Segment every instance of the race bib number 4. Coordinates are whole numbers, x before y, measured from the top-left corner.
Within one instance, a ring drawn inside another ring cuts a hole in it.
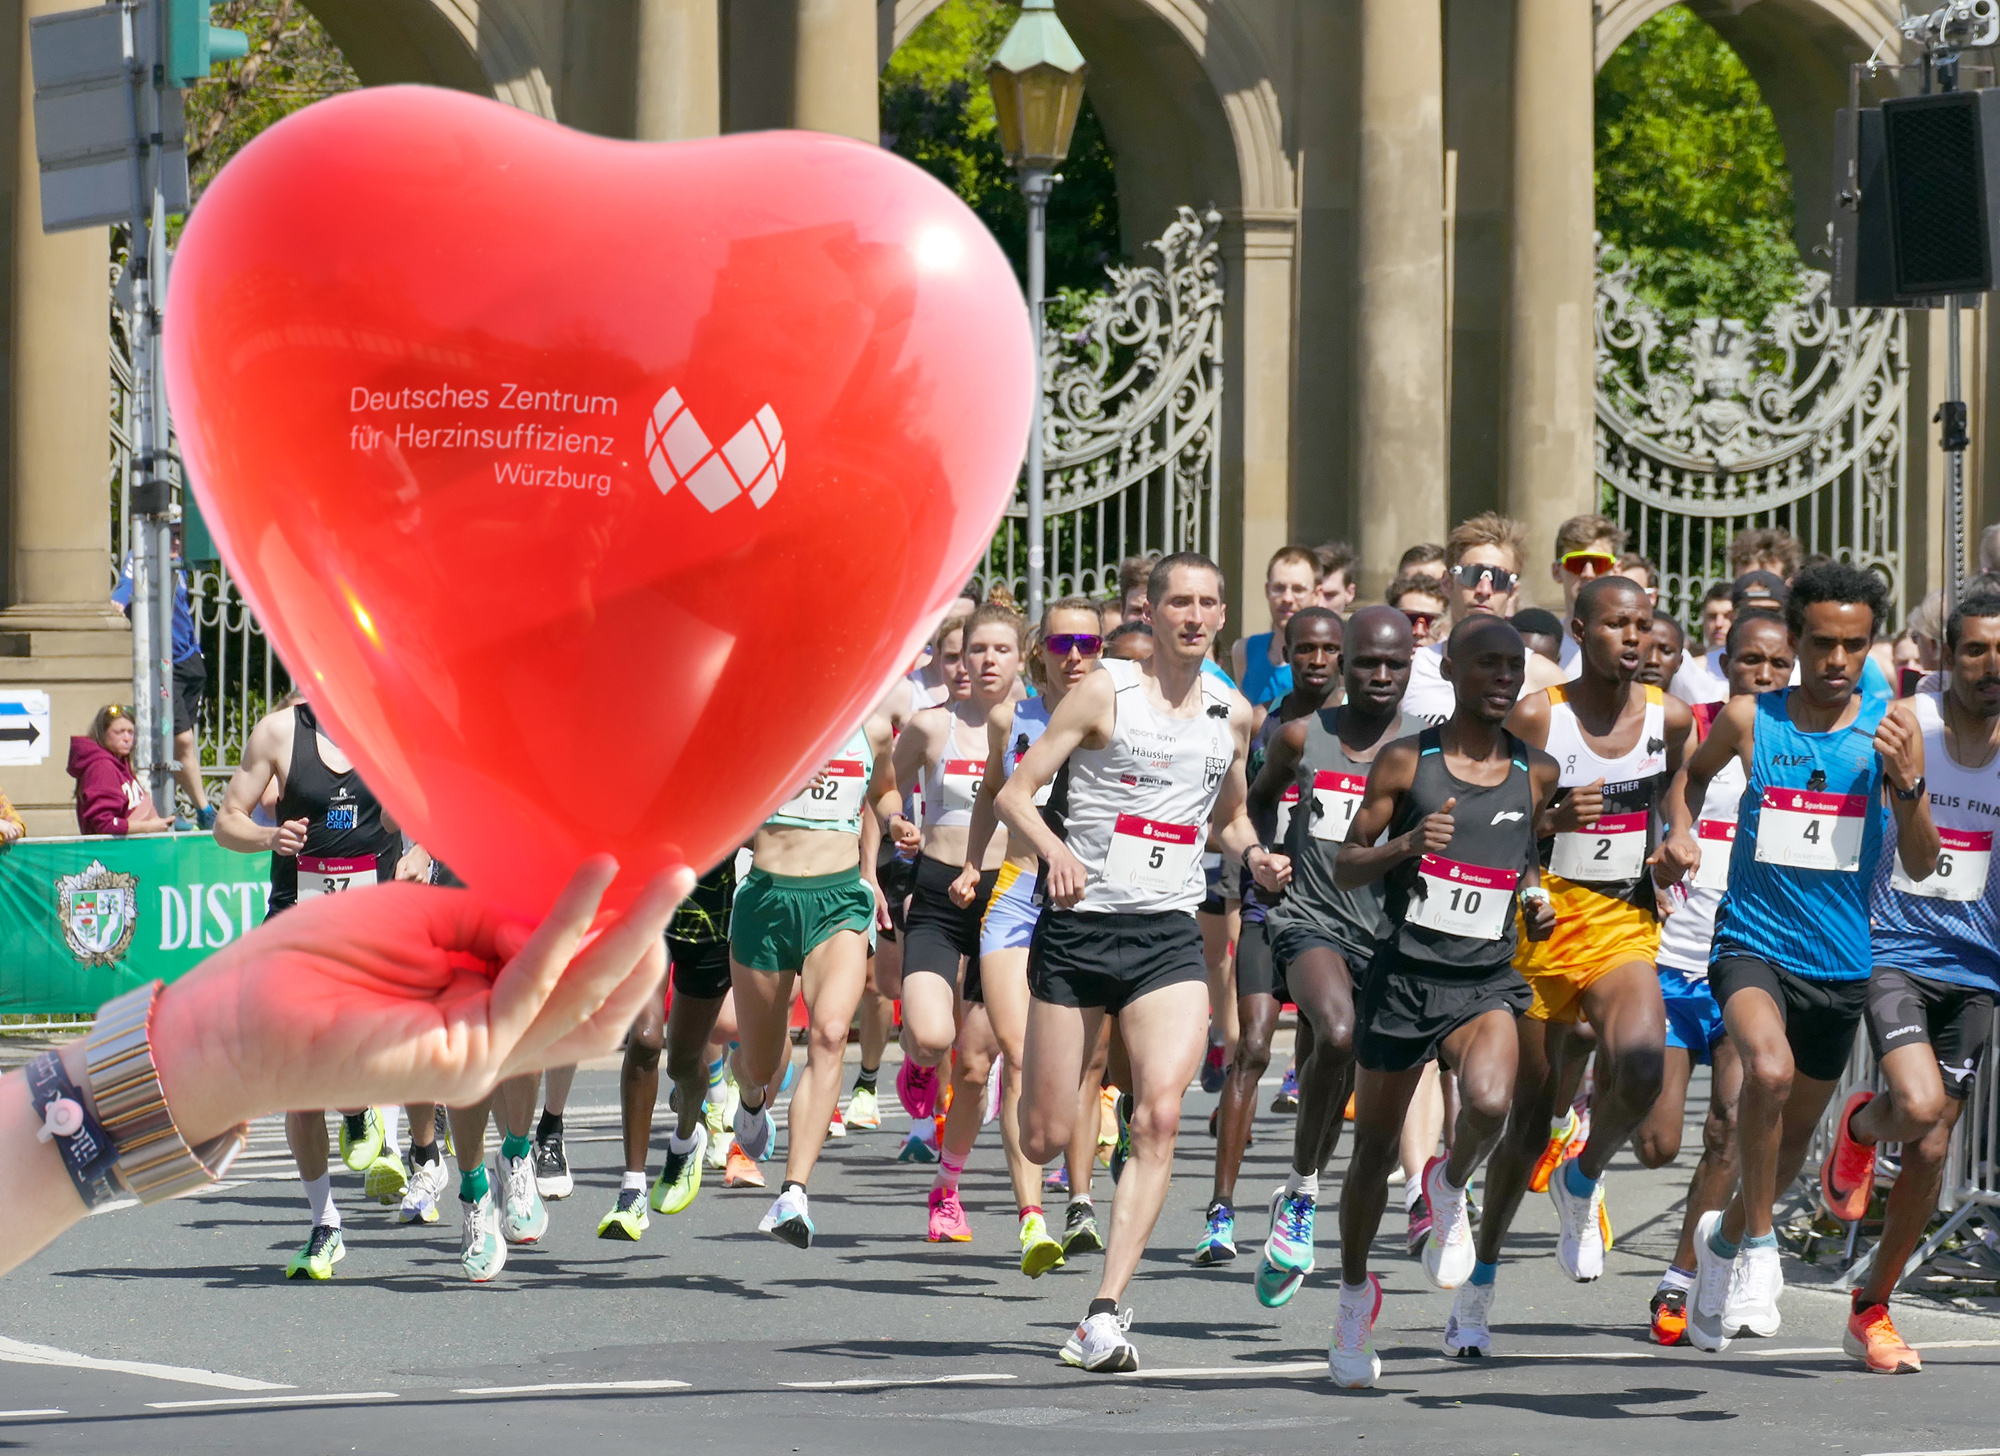
[[[1413,897],[1405,917],[1408,923],[1463,938],[1497,941],[1502,937],[1511,919],[1518,873],[1457,862],[1427,853],[1419,861],[1418,876],[1421,893]]]
[[[1163,894],[1177,894],[1188,886],[1199,849],[1199,826],[1165,823],[1131,815],[1118,815],[1102,872],[1105,880]]]
[[[343,859],[302,856],[298,857],[297,898],[300,902],[326,894],[338,893],[378,883],[377,860],[376,856],[361,856]]]
[[[1601,816],[1591,829],[1556,834],[1550,864],[1551,873],[1579,883],[1601,883],[1635,879],[1641,874],[1646,852],[1648,814],[1641,812]]]
[[[1720,891],[1727,889],[1730,862],[1737,825],[1732,820],[1701,819],[1696,826],[1701,855],[1700,863],[1691,881],[1695,888]]]
[[[1931,876],[1919,882],[1910,879],[1898,855],[1893,865],[1891,885],[1903,893],[1951,901],[1969,902],[1979,900],[1984,893],[1990,866],[1993,838],[1992,831],[1969,831],[1939,828],[1941,847],[1936,868]]]
[[[1365,776],[1335,771],[1317,771],[1314,783],[1315,812],[1310,831],[1314,839],[1338,843],[1344,842],[1362,801],[1367,781]]]
[[[777,814],[796,819],[833,822],[856,817],[862,807],[866,782],[862,763],[858,760],[836,760],[827,764],[808,786],[779,808]]]
[[[1756,859],[1761,862],[1850,874],[1858,870],[1869,805],[1866,796],[1833,794],[1769,787],[1762,796],[1757,836]]]

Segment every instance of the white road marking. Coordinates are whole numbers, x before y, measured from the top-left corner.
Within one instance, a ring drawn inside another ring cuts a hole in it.
[[[1149,1369],[1119,1373],[1128,1378],[1142,1379],[1147,1378],[1236,1377],[1250,1375],[1276,1375],[1314,1372],[1325,1373],[1327,1369],[1326,1360],[1321,1359],[1267,1364],[1243,1364],[1219,1367],[1192,1367]]]
[[[1867,1453],[1867,1456],[2000,1456],[2000,1447],[1989,1447],[1985,1448],[1967,1448],[1944,1450]]]
[[[25,1409],[0,1411],[0,1419],[13,1418],[22,1418],[65,1415],[68,1411],[58,1408],[46,1408],[44,1409]]]
[[[825,1381],[781,1382],[784,1387],[803,1390],[841,1390],[934,1385],[995,1381],[1012,1381],[1018,1379],[1017,1375],[997,1373],[976,1373],[927,1378],[859,1378]]]
[[[135,1375],[217,1388],[247,1391],[292,1389],[296,1387],[201,1369],[145,1362],[97,1358],[48,1346],[0,1337],[0,1362],[60,1367]]]
[[[621,1390],[644,1391],[692,1388],[688,1382],[673,1380],[634,1380],[624,1381],[548,1383],[513,1386],[477,1387],[455,1389],[453,1393],[472,1396],[553,1393],[602,1390]]]
[[[147,1403],[148,1408],[163,1410],[226,1408],[289,1404],[305,1404],[373,1400],[393,1400],[401,1397],[398,1392],[376,1391],[231,1398]]]

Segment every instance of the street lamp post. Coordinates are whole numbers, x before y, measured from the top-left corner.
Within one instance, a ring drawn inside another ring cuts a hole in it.
[[[1054,12],[1054,0],[1023,0],[1020,14],[987,70],[1000,135],[1008,161],[1016,168],[1028,211],[1027,248],[1027,287],[1037,373],[1027,450],[1028,615],[1033,622],[1042,619],[1045,591],[1044,494],[1042,412],[1045,387],[1043,341],[1047,201],[1058,178],[1056,169],[1066,157],[1082,100],[1087,63]]]

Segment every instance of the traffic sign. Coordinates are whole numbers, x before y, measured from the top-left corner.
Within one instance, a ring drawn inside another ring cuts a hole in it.
[[[52,739],[49,695],[45,691],[0,688],[0,766],[22,766],[39,764],[49,757]]]

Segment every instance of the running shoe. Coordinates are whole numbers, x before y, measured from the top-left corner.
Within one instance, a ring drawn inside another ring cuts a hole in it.
[[[449,1181],[447,1167],[442,1156],[432,1162],[416,1164],[411,1171],[397,1214],[398,1222],[432,1224],[438,1221],[443,1198]]]
[[[896,1086],[900,1102],[914,1122],[935,1116],[939,1094],[938,1075],[935,1068],[922,1067],[905,1058],[897,1073]]]
[[[364,1192],[382,1205],[399,1204],[408,1186],[408,1174],[402,1161],[395,1152],[386,1150],[367,1170],[364,1179]]]
[[[352,1171],[365,1172],[382,1154],[385,1143],[385,1130],[379,1109],[369,1106],[353,1119],[343,1114],[340,1119],[339,1148],[346,1166]],[[356,1119],[362,1124],[358,1130],[351,1125]]]
[[[1656,1291],[1650,1303],[1651,1325],[1651,1337],[1658,1345],[1671,1347],[1687,1342],[1688,1314],[1688,1291],[1663,1287]]]
[[[1045,1218],[1042,1213],[1032,1212],[1022,1217],[1019,1234],[1022,1250],[1021,1269],[1031,1280],[1062,1266],[1065,1261],[1065,1248],[1050,1235]]]
[[[1777,1247],[1745,1248],[1741,1250],[1730,1285],[1722,1321],[1723,1330],[1731,1336],[1741,1333],[1766,1338],[1777,1335],[1782,1323],[1778,1302],[1784,1286],[1781,1256]]]
[[[1206,1212],[1206,1227],[1194,1253],[1194,1264],[1205,1267],[1233,1261],[1236,1256],[1233,1211],[1228,1204],[1217,1201],[1211,1204]]]
[[[1095,1373],[1126,1373],[1135,1371],[1140,1367],[1136,1348],[1126,1336],[1132,1321],[1133,1313],[1129,1308],[1121,1312],[1090,1315],[1077,1326],[1062,1348],[1060,1357],[1064,1363]]]
[[[753,1112],[739,1105],[734,1116],[735,1141],[751,1159],[761,1162],[770,1154],[775,1138],[775,1124],[770,1114],[768,1105]]]
[[[197,829],[204,831],[212,831],[217,815],[217,807],[212,805],[196,810],[195,819],[195,825]]]
[[[850,1096],[844,1115],[845,1124],[851,1129],[874,1129],[882,1126],[877,1093],[871,1088],[856,1087]]]
[[[562,1135],[559,1131],[546,1139],[536,1138],[531,1153],[535,1184],[541,1197],[547,1200],[559,1200],[567,1197],[573,1192],[574,1184]]]
[[[1065,1215],[1065,1233],[1063,1239],[1063,1249],[1066,1256],[1099,1252],[1105,1246],[1094,1213],[1094,1204],[1085,1198],[1069,1202]]]
[[[1920,1373],[1922,1366],[1920,1355],[1904,1341],[1895,1328],[1886,1304],[1877,1303],[1863,1307],[1856,1295],[1842,1343],[1847,1354],[1860,1361],[1864,1369],[1874,1373],[1897,1374]]]
[[[1383,1299],[1379,1276],[1371,1273],[1364,1288],[1356,1292],[1341,1288],[1335,1328],[1328,1350],[1329,1367],[1332,1380],[1338,1387],[1356,1389],[1371,1388],[1380,1376],[1380,1362],[1372,1343],[1372,1327],[1379,1313]]]
[[[847,1136],[847,1128],[840,1108],[837,1103],[831,1112],[828,1131],[828,1138],[843,1138]]]
[[[1314,1201],[1306,1194],[1287,1195],[1281,1186],[1273,1195],[1270,1204],[1271,1234],[1262,1249],[1253,1289],[1260,1304],[1268,1308],[1282,1307],[1295,1295],[1314,1268],[1313,1235]]]
[[[1283,1075],[1278,1093],[1274,1097],[1269,1109],[1275,1113],[1297,1113],[1299,1106],[1299,1088],[1297,1068],[1289,1065]]]
[[[645,1192],[641,1189],[621,1188],[614,1207],[601,1218],[597,1226],[597,1238],[637,1242],[650,1223]]]
[[[935,1164],[939,1158],[936,1126],[931,1120],[924,1120],[914,1123],[897,1155],[897,1161],[906,1163]]]
[[[1451,1190],[1445,1179],[1446,1160],[1442,1155],[1431,1158],[1423,1172],[1423,1188],[1433,1219],[1421,1256],[1424,1275],[1438,1289],[1457,1289],[1470,1275],[1476,1260],[1465,1190]]]
[[[815,1227],[810,1217],[807,1196],[804,1188],[789,1186],[782,1189],[779,1196],[758,1224],[759,1231],[799,1249],[810,1249]]]
[[[740,1186],[756,1187],[760,1188],[766,1186],[766,1181],[758,1162],[748,1156],[739,1142],[731,1141],[726,1152],[725,1168],[722,1183],[725,1188]]]
[[[1066,1193],[1069,1191],[1069,1179],[1066,1164],[1059,1162],[1044,1176],[1043,1185],[1045,1191],[1054,1191]]]
[[[708,1170],[721,1172],[727,1169],[729,1150],[735,1145],[730,1122],[725,1120],[719,1133],[711,1123],[704,1121],[705,1141],[704,1161]]]
[[[1109,1169],[1114,1185],[1120,1180],[1131,1153],[1130,1117],[1131,1101],[1129,1094],[1120,1094],[1116,1104],[1117,1137],[1109,1159]]]
[[[1873,1091],[1861,1090],[1850,1096],[1837,1123],[1833,1142],[1822,1164],[1820,1175],[1821,1198],[1826,1211],[1836,1221],[1856,1223],[1865,1215],[1874,1189],[1875,1148],[1854,1139],[1850,1131],[1851,1118],[1874,1098]]]
[[[311,1229],[307,1243],[288,1260],[285,1277],[289,1280],[303,1278],[322,1281],[332,1278],[334,1265],[345,1257],[342,1230],[338,1226],[316,1225]]]
[[[740,1094],[733,1082],[724,1080],[721,1095],[708,1097],[704,1104],[704,1122],[708,1132],[707,1147],[709,1166],[718,1170],[723,1167],[737,1109],[740,1104]]]
[[[704,1157],[708,1144],[708,1129],[698,1124],[694,1133],[694,1146],[684,1153],[676,1154],[670,1145],[661,1172],[651,1188],[650,1205],[661,1214],[671,1215],[684,1211],[694,1200],[702,1183]]]
[[[1580,1143],[1577,1138],[1579,1130],[1579,1118],[1575,1108],[1571,1106],[1563,1123],[1552,1129],[1548,1142],[1531,1171],[1528,1190],[1537,1193],[1547,1192],[1554,1171],[1568,1156],[1575,1156],[1569,1151],[1574,1143],[1580,1151]]]
[[[1727,1348],[1730,1333],[1724,1323],[1735,1261],[1715,1253],[1710,1241],[1721,1222],[1722,1212],[1712,1211],[1701,1216],[1695,1229],[1696,1284],[1688,1306],[1688,1340],[1695,1348],[1710,1352],[1718,1352]]]
[[[1592,1282],[1603,1275],[1606,1242],[1602,1212],[1604,1193],[1602,1179],[1594,1184],[1590,1194],[1579,1196],[1570,1187],[1569,1168],[1566,1162],[1549,1181],[1548,1191],[1559,1218],[1559,1233],[1556,1254],[1559,1269],[1575,1282]]]
[[[460,1201],[462,1221],[461,1234],[461,1263],[469,1279],[475,1282],[490,1282],[505,1266],[508,1246],[499,1231],[499,1216],[490,1191],[475,1202]]]
[[[1443,1334],[1442,1347],[1444,1355],[1460,1358],[1482,1358],[1491,1353],[1490,1311],[1497,1287],[1495,1283],[1480,1285],[1466,1283],[1459,1287]]]
[[[1204,1093],[1213,1094],[1221,1091],[1226,1080],[1228,1067],[1225,1058],[1225,1047],[1222,1042],[1211,1040],[1208,1044],[1200,1072],[1199,1085]]]
[[[503,1156],[498,1163],[503,1201],[501,1223],[503,1237],[511,1244],[533,1244],[542,1240],[548,1225],[548,1214],[539,1191],[531,1158],[527,1156],[509,1159]]]
[[[930,1242],[969,1242],[973,1236],[956,1190],[934,1186],[928,1195],[928,1222],[926,1238]]]
[[[1432,1227],[1432,1217],[1428,1198],[1422,1193],[1420,1180],[1419,1192],[1414,1202],[1406,1204],[1406,1212],[1408,1221],[1406,1239],[1407,1252],[1412,1259],[1419,1257],[1425,1245]]]

